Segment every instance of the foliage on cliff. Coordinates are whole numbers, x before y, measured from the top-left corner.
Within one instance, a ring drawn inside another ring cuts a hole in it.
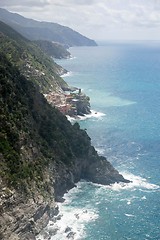
[[[21,73],[28,79],[32,81],[39,86],[41,92],[45,93],[50,90],[54,91],[58,91],[68,86],[64,81],[59,75],[66,72],[63,68],[58,65],[48,56],[34,43],[26,39],[19,34],[14,30],[2,22],[0,22],[0,53],[6,54],[8,60],[13,64],[18,67]]]
[[[85,130],[81,130],[78,123],[72,124],[68,121],[66,117],[48,103],[42,92],[46,92],[51,89],[55,91],[62,91],[62,87],[67,87],[66,83],[57,75],[63,70],[49,58],[34,44],[17,33],[0,21],[0,186],[0,238],[6,240],[11,240],[15,239],[19,240],[34,239],[37,234],[41,231],[55,212],[55,205],[54,200],[57,200],[78,181],[83,178],[98,183],[107,184],[125,180],[107,161],[104,157],[99,157],[95,149],[91,145],[91,141]],[[89,100],[83,96],[80,111],[84,107],[84,103]]]
[[[57,110],[51,106],[40,92],[46,91],[50,88],[60,91],[66,84],[55,72],[59,67],[53,63],[44,53],[31,42],[25,39],[4,23],[0,22],[0,93],[0,103],[1,107],[0,111],[0,135],[1,139],[0,144],[1,159],[0,164],[0,170],[1,176],[8,184],[15,185],[20,187],[27,186],[33,181],[39,184],[41,181],[41,186],[48,186],[46,183],[46,173],[49,177],[49,169],[52,168],[53,181],[58,187],[56,191],[63,193],[72,185],[83,177],[96,182],[108,184],[123,179],[113,167],[104,159],[100,158],[95,150],[91,145],[89,137],[85,131],[80,129],[77,123],[72,126],[70,122]],[[101,174],[102,165],[104,173]],[[84,96],[84,102],[88,101]],[[83,100],[80,107],[83,108]],[[106,177],[103,180],[102,175]],[[63,190],[59,189],[63,186]]]
[[[1,54],[0,57],[0,86],[1,104],[0,123],[1,121],[0,130],[0,135],[1,139],[0,143],[1,161],[0,173],[2,178],[9,184],[21,187],[25,185],[26,181],[30,182],[31,180],[37,181],[41,180],[43,183],[45,169],[49,166],[50,162],[61,162],[68,166],[72,166],[75,157],[83,155],[88,149],[90,145],[90,140],[85,131],[79,129],[76,124],[74,127],[70,123],[60,112],[49,105],[43,96],[38,90],[33,83],[20,74],[19,70],[9,62],[5,56]]]
[[[63,58],[69,58],[71,55],[66,49],[64,46],[58,43],[54,43],[46,40],[38,40],[34,42],[48,55],[54,58],[60,59]]]

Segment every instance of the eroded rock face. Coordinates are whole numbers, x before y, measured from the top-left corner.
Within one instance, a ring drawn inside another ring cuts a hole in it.
[[[7,188],[3,188],[0,192],[1,201],[0,204],[0,239],[9,240],[35,240],[35,236],[48,224],[50,217],[56,213],[56,205],[54,199],[46,200],[42,195],[37,192],[36,197],[32,198],[26,198],[26,196],[22,195],[14,190]]]
[[[66,168],[65,165],[57,165],[55,179],[54,186],[56,198],[57,201],[63,201],[63,194],[70,189],[76,185],[74,184],[82,179],[83,179],[87,181],[90,181],[94,183],[106,185],[109,185],[117,182],[118,183],[120,182],[129,183],[130,181],[126,179],[108,162],[106,158],[98,155],[94,148],[91,148],[88,153],[88,156],[76,159],[74,164],[71,168]]]
[[[88,165],[84,172],[84,177],[85,179],[94,183],[102,184],[105,185],[109,185],[117,182],[118,183],[120,182],[129,183],[130,181],[126,179],[120,174],[119,173],[107,160],[106,158],[102,157],[100,157],[99,161],[91,162],[93,163],[89,164]]]
[[[1,118],[2,122],[0,126],[1,130],[0,138],[1,136],[0,173],[1,177],[0,182],[0,239],[7,240],[32,240],[45,227],[55,211],[55,199],[58,200],[81,179],[85,179],[96,183],[109,184],[120,181],[127,182],[111,165],[105,158],[98,156],[96,150],[91,145],[91,140],[86,131],[81,129],[78,123],[72,125],[63,114],[48,104],[46,100],[36,87],[23,76],[21,75],[16,67],[9,63],[6,57],[0,57],[2,72],[2,85],[0,89],[2,90],[1,112],[2,110]]]
[[[103,157],[99,157],[94,148],[88,152],[88,156],[80,158],[77,158],[72,166],[68,167],[63,163],[53,164],[50,168],[49,173],[53,175],[50,179],[50,183],[54,189],[51,198],[46,198],[41,194],[34,189],[34,195],[27,198],[14,190],[5,187],[1,189],[0,195],[1,199],[0,206],[0,239],[7,240],[36,240],[35,236],[41,232],[46,226],[51,218],[55,215],[57,215],[58,210],[55,201],[63,201],[63,194],[67,191],[75,186],[75,183],[82,179],[96,183],[107,185],[117,182],[129,182],[128,180],[124,179],[122,175],[119,174],[107,160],[107,159]]]

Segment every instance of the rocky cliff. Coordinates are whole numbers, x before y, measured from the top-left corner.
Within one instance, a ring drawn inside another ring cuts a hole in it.
[[[6,57],[1,55],[0,58],[0,70],[1,88],[0,86],[1,101],[0,152],[1,150],[0,161],[1,201],[0,204],[1,239],[34,239],[34,237],[47,223],[50,217],[54,212],[55,205],[54,201],[60,199],[67,190],[73,187],[76,182],[83,178],[90,181],[105,184],[122,181],[126,181],[107,161],[105,158],[99,157],[91,143],[90,139],[86,132],[80,129],[77,122],[72,126],[60,112],[49,105],[43,96],[35,86],[28,80],[8,61]]]
[[[37,57],[36,50],[29,41],[29,45],[19,36],[17,42],[5,35],[3,30],[0,36],[1,41],[0,50],[0,133],[0,216],[0,239],[7,240],[34,240],[36,235],[46,226],[50,218],[57,212],[56,201],[61,200],[64,193],[75,185],[82,178],[96,183],[109,184],[120,181],[127,182],[111,165],[105,158],[99,156],[93,146],[91,146],[91,140],[85,130],[80,129],[78,122],[72,125],[62,113],[48,103],[41,91],[48,88],[50,82],[49,77],[54,75],[47,75],[47,70],[54,74],[54,68],[50,61],[42,54]],[[52,79],[59,90],[61,86],[66,86],[64,82],[56,73]],[[32,71],[23,71],[24,61],[29,58],[32,64]],[[34,75],[37,68],[39,72],[42,67],[45,72],[45,78],[40,75]],[[9,33],[17,39],[16,33],[8,28],[1,24]],[[48,81],[46,86],[45,81]]]

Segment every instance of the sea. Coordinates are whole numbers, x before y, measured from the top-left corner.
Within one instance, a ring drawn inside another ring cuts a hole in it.
[[[71,59],[59,60],[56,62],[69,71],[63,78],[68,84],[82,89],[82,92],[89,96],[92,110],[90,115],[87,115],[77,120],[82,128],[86,130],[88,134],[91,138],[92,144],[100,155],[105,156],[118,171],[127,179],[131,180],[131,183],[124,184],[118,183],[108,186],[96,184],[82,180],[76,184],[77,186],[64,195],[65,202],[58,204],[60,211],[60,216],[56,223],[50,222],[47,229],[52,240],[64,240],[68,239],[81,240],[160,240],[160,42],[154,41],[114,42],[102,42],[96,47],[73,47],[69,49],[72,55]],[[74,118],[69,121],[75,122]]]

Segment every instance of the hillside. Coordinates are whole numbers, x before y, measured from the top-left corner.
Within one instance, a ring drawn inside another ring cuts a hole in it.
[[[54,43],[46,40],[36,40],[38,41],[34,41],[45,53],[51,57],[58,59],[62,59],[62,58],[66,59],[71,57],[71,54],[67,51],[65,47],[58,43]]]
[[[64,80],[58,76],[66,72],[68,72],[58,65],[47,55],[34,43],[30,41],[23,37],[10,27],[4,23],[0,21],[0,52],[5,53],[10,61],[19,68],[20,72],[28,79],[32,80],[36,84],[39,86],[41,92],[46,93],[50,91],[56,91],[54,92],[62,91],[62,89],[68,87]]]
[[[31,40],[45,40],[53,42],[57,42],[67,46],[69,47],[74,46],[95,46],[97,45],[95,41],[88,38],[73,30],[68,27],[63,26],[56,23],[46,22],[41,22],[34,20],[26,18],[18,14],[9,12],[8,11],[4,9],[0,9],[0,21],[2,21],[9,25],[25,37]]]
[[[105,158],[99,157],[96,151],[91,145],[90,139],[85,131],[80,129],[77,123],[72,126],[70,122],[60,112],[49,105],[43,96],[34,85],[34,84],[21,75],[17,68],[10,63],[4,55],[0,54],[0,87],[1,91],[0,134],[0,150],[1,154],[0,163],[0,176],[1,188],[0,195],[1,199],[0,204],[0,210],[1,214],[0,218],[1,226],[0,233],[1,239],[10,240],[15,236],[19,239],[34,239],[34,236],[39,233],[48,222],[55,210],[55,199],[59,199],[67,190],[74,186],[74,183],[83,178],[87,180],[104,184],[108,184],[125,180],[111,165]]]
[[[47,41],[31,41],[26,39],[10,27],[4,23],[0,21],[0,43],[1,41],[0,50],[1,53],[5,53],[9,59],[20,71],[26,78],[30,80],[38,86],[41,92],[45,95],[47,99],[52,105],[57,107],[60,111],[67,115],[71,116],[80,114],[82,115],[90,112],[90,108],[89,99],[85,94],[73,94],[72,91],[77,88],[69,87],[67,84],[59,75],[66,73],[67,71],[55,63],[52,58],[47,55],[49,55],[48,51],[53,55],[57,57],[62,57],[68,56],[68,52],[63,50],[59,44],[53,44]],[[70,95],[66,91],[70,90]],[[44,51],[40,50],[44,48]],[[76,102],[74,101],[76,98]]]
[[[103,184],[109,184],[120,181],[127,182],[112,166],[104,157],[99,156],[93,146],[91,146],[91,140],[85,130],[81,130],[78,123],[72,125],[63,114],[49,104],[41,92],[49,87],[50,82],[45,83],[49,78],[35,75],[35,69],[41,69],[42,67],[46,74],[51,71],[54,76],[55,81],[59,89],[64,83],[54,71],[57,71],[57,65],[53,66],[48,58],[36,47],[31,42],[26,40],[5,24],[1,23],[0,46],[0,118],[0,239],[5,240],[35,240],[35,236],[45,227],[51,217],[57,213],[56,201],[60,199],[66,191],[73,187],[76,182],[83,178],[85,180]],[[28,74],[23,68],[26,64],[26,59],[32,67]]]

